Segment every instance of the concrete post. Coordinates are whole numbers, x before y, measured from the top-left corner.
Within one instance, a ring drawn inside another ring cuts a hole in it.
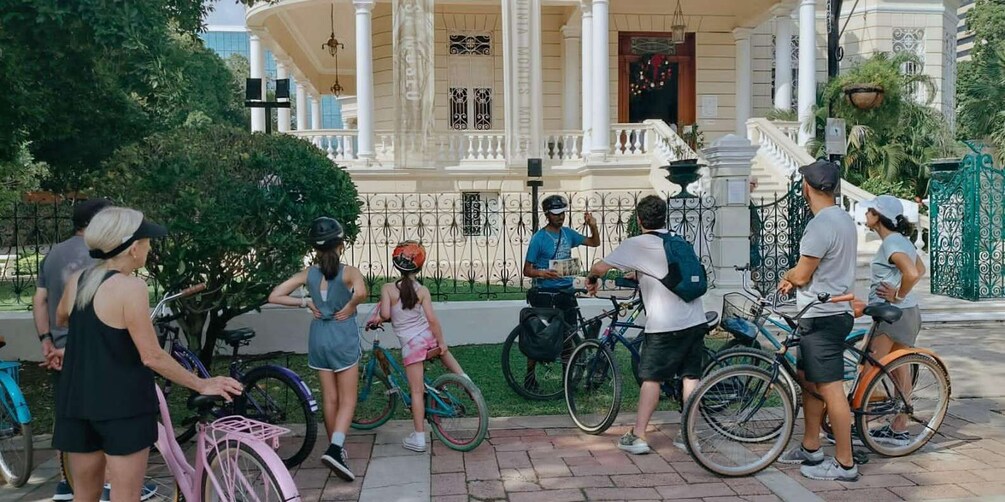
[[[752,162],[758,148],[745,138],[730,134],[716,141],[703,151],[708,162],[711,179],[711,194],[716,200],[716,216],[714,232],[715,237],[711,245],[712,260],[715,268],[716,287],[728,290],[739,290],[742,286],[742,276],[733,270],[733,266],[747,264],[750,260],[750,251],[749,180]]]

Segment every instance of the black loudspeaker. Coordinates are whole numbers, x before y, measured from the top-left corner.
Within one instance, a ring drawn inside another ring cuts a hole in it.
[[[542,159],[538,158],[531,158],[527,160],[528,177],[542,177]]]
[[[278,79],[275,81],[276,85],[275,96],[277,100],[282,99],[290,99],[290,83],[289,79]]]
[[[246,100],[251,101],[258,101],[262,100],[262,79],[258,78],[246,78]]]

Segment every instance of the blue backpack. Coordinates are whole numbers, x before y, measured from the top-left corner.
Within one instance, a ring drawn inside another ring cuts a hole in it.
[[[691,243],[680,237],[671,233],[647,232],[649,234],[658,236],[662,239],[667,260],[668,274],[659,280],[669,290],[686,302],[690,302],[703,296],[707,291],[707,275],[704,267],[698,258]]]

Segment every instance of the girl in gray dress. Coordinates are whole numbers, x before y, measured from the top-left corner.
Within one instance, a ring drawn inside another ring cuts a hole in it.
[[[310,309],[314,316],[310,326],[308,342],[308,365],[318,371],[322,389],[324,420],[331,444],[320,460],[336,474],[346,481],[352,481],[354,476],[347,464],[347,458],[343,445],[356,406],[358,375],[358,364],[361,354],[359,334],[355,319],[357,305],[368,297],[363,276],[357,268],[340,263],[340,256],[344,249],[344,229],[334,218],[322,217],[314,221],[310,229],[309,240],[315,251],[315,264],[295,275],[275,288],[269,296],[270,303]],[[311,297],[291,297],[290,293],[305,285]]]
[[[908,238],[914,229],[903,214],[903,206],[898,198],[888,195],[880,195],[872,201],[862,203],[866,210],[866,225],[881,237],[882,243],[870,266],[871,280],[869,303],[888,302],[902,308],[902,318],[893,324],[880,321],[870,345],[873,357],[880,360],[894,350],[914,346],[921,327],[921,319],[918,300],[912,289],[925,274],[926,269],[913,244]],[[876,441],[898,446],[908,444],[910,440],[907,431],[907,415],[898,415],[892,423],[869,431]],[[910,378],[904,369],[895,371],[895,375],[905,387],[910,387]]]

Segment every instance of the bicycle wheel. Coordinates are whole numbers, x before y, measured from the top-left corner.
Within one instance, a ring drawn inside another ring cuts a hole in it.
[[[770,372],[775,362],[775,353],[748,347],[735,347],[712,354],[711,360],[703,369],[703,378],[724,367],[738,365],[751,365]],[[790,397],[797,412],[801,404],[800,386],[786,370],[782,369],[778,372],[780,377],[784,381],[787,388],[791,389]]]
[[[6,386],[10,384],[5,382],[0,388],[0,434],[0,471],[7,483],[14,487],[21,487],[26,483],[32,470],[33,458],[33,449],[32,428],[30,423],[21,423],[17,411],[19,407],[26,405],[18,390],[13,392]]]
[[[569,415],[579,429],[590,434],[600,434],[607,430],[618,415],[621,403],[621,376],[611,351],[597,340],[588,340],[577,346],[573,352],[566,371],[564,381],[565,398]]]
[[[235,414],[292,430],[290,434],[282,437],[277,453],[287,467],[294,467],[300,464],[312,451],[316,441],[318,429],[316,405],[302,395],[303,390],[302,383],[277,367],[269,366],[260,366],[247,373],[243,379],[244,393],[235,401],[234,408]]]
[[[447,373],[436,378],[426,393],[426,416],[432,427],[433,434],[451,449],[458,451],[470,451],[477,447],[486,436],[489,418],[487,405],[479,389],[468,379],[452,373]],[[431,392],[436,392],[436,398],[434,398]]]
[[[507,383],[518,395],[531,400],[547,400],[558,399],[562,393],[562,383],[564,368],[561,360],[551,361],[546,362],[529,360],[519,349],[519,337],[523,331],[518,325],[507,337],[503,345],[502,354],[502,372]],[[572,335],[572,343],[577,343],[582,338],[578,335]]]
[[[682,435],[689,452],[698,464],[712,473],[730,477],[745,476],[758,472],[772,464],[783,452],[791,437],[795,424],[794,410],[789,391],[781,388],[785,384],[779,380],[772,380],[771,374],[760,368],[748,365],[724,367],[705,378],[686,404],[683,419]],[[724,382],[730,382],[729,386],[740,385],[736,395],[724,400],[720,390]],[[767,432],[780,429],[781,433],[771,434]]]
[[[379,366],[375,364],[371,367],[369,363],[372,353],[366,352],[360,362],[361,366],[358,398],[351,424],[352,428],[360,430],[368,430],[376,428],[387,422],[393,415],[398,404],[397,391],[392,389],[388,379]]]
[[[223,440],[207,453],[206,466],[201,483],[204,502],[227,502],[241,500],[255,500],[263,502],[279,502],[291,500],[299,500],[299,496],[290,473],[285,469],[271,469],[267,460],[255,449],[246,443],[236,440]],[[218,493],[210,478],[210,474],[219,482],[222,493]],[[265,452],[272,453],[270,449]]]
[[[939,429],[947,412],[951,390],[949,378],[943,366],[929,355],[914,353],[899,357],[886,366],[887,371],[878,373],[867,382],[862,382],[866,389],[861,401],[861,410],[855,410],[856,427],[863,442],[871,450],[881,455],[892,457],[904,456],[914,452],[926,444]]]

